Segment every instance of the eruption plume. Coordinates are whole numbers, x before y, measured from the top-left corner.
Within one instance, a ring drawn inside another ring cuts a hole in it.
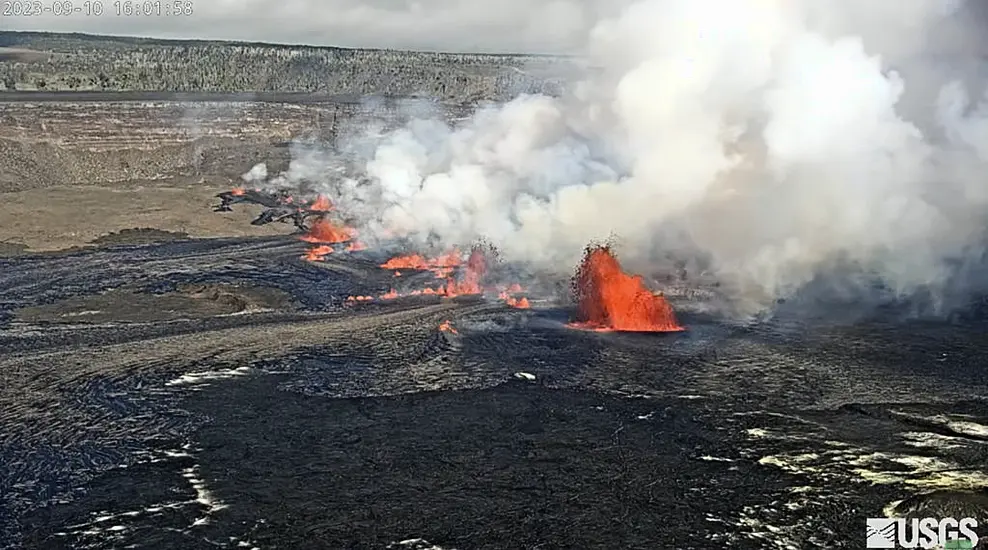
[[[600,330],[651,332],[673,332],[684,330],[677,322],[671,306],[662,296],[654,294],[645,287],[640,276],[625,274],[609,248],[599,246],[588,248],[574,278],[573,287],[578,306],[577,318],[572,326]]]
[[[895,297],[927,293],[935,306],[985,286],[985,221],[988,217],[988,194],[980,176],[988,154],[988,104],[969,98],[983,95],[988,72],[980,69],[984,33],[972,28],[962,1],[918,0],[789,0],[634,0],[622,3],[619,15],[598,22],[586,40],[584,72],[561,97],[522,96],[504,105],[484,107],[456,127],[419,117],[397,130],[344,140],[348,170],[334,154],[296,151],[291,170],[310,179],[324,173],[338,206],[360,219],[361,235],[371,242],[385,235],[406,235],[424,250],[489,239],[509,260],[561,277],[578,260],[585,243],[618,235],[622,262],[649,276],[685,265],[685,272],[708,274],[738,313],[757,313],[807,288],[876,289]]]

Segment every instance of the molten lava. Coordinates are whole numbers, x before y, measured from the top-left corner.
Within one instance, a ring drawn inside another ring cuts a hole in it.
[[[447,278],[447,282],[445,288],[445,295],[451,297],[462,295],[471,295],[482,294],[481,280],[487,272],[487,261],[482,248],[475,248],[471,253],[466,264],[462,279],[458,281],[452,277]]]
[[[423,256],[416,254],[412,254],[412,255],[400,256],[392,258],[378,267],[385,269],[395,270],[404,269],[424,270],[429,268],[428,262]]]
[[[319,245],[309,249],[303,258],[309,261],[321,261],[325,259],[325,256],[334,252],[333,248],[328,245]]]
[[[416,290],[406,291],[400,293],[393,289],[377,298],[387,300],[408,296],[430,295],[448,298],[465,295],[480,295],[488,291],[495,291],[500,289],[483,287],[483,280],[488,272],[488,249],[481,246],[475,246],[464,265],[459,250],[454,250],[434,258],[427,258],[419,254],[412,254],[394,257],[379,266],[383,269],[391,270],[393,277],[401,277],[404,270],[432,271],[439,278],[443,280],[443,284],[437,288],[428,287]],[[527,309],[531,307],[527,297],[511,296],[524,291],[520,285],[512,284],[501,291],[500,298],[510,306],[521,309]],[[350,297],[350,302],[371,300],[373,298]],[[454,274],[458,268],[462,268],[458,274]]]
[[[239,187],[231,189],[230,194],[234,196],[241,196],[245,195],[246,191],[243,187]]]
[[[446,320],[439,325],[439,330],[444,332],[448,332],[454,334],[458,333],[456,329],[452,326],[449,320]]]
[[[309,208],[310,210],[327,212],[332,210],[333,206],[330,200],[326,197],[322,195],[319,195]]]
[[[330,221],[326,219],[320,219],[313,223],[307,234],[300,239],[311,243],[321,243],[330,244],[346,242],[352,240],[355,236],[356,231],[350,228],[336,226]]]
[[[678,324],[671,306],[662,296],[653,294],[643,283],[641,276],[624,274],[618,261],[607,246],[589,247],[574,279],[574,293],[578,303],[578,318],[571,326],[599,330],[650,332],[672,332],[685,330]]]
[[[531,306],[527,298],[525,297],[516,298],[509,295],[503,295],[501,298],[505,303],[511,307],[519,309],[530,309]]]
[[[426,258],[418,254],[414,254],[394,257],[379,266],[384,269],[395,270],[417,270],[421,271],[430,270],[439,278],[443,279],[447,278],[455,267],[459,266],[462,262],[459,251],[455,249],[447,253],[434,258]]]
[[[399,295],[397,291],[393,289],[386,293],[381,296],[381,299],[389,300],[391,299],[395,299],[399,297]]]

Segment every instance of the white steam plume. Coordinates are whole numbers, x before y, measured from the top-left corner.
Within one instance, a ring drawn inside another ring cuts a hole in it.
[[[448,245],[486,237],[507,257],[569,273],[589,240],[620,236],[622,259],[642,266],[666,251],[704,260],[744,306],[761,309],[790,294],[819,275],[847,265],[879,277],[895,291],[942,290],[951,283],[952,261],[980,255],[988,211],[988,188],[982,175],[988,155],[988,104],[970,105],[968,90],[979,79],[968,70],[980,53],[956,12],[962,2],[938,0],[640,0],[613,19],[598,22],[590,36],[586,55],[595,69],[564,98],[522,96],[504,106],[483,108],[458,128],[421,119],[377,138],[358,167],[372,183],[359,188],[353,179],[343,201],[360,194],[359,208],[369,229],[437,236]]]

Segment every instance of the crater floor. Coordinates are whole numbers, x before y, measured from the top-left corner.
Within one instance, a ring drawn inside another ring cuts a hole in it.
[[[300,260],[304,245],[288,235],[112,244],[64,253],[22,254],[0,260],[0,548],[60,548],[668,548],[863,547],[865,519],[893,509],[924,515],[985,516],[988,454],[985,354],[988,338],[979,328],[921,323],[867,323],[834,326],[779,321],[746,327],[684,314],[685,333],[659,335],[597,333],[566,329],[567,310],[545,303],[520,311],[495,301],[419,297],[348,305],[347,295],[381,295],[396,283],[391,273],[376,266],[387,257],[372,251],[334,254],[318,265]],[[416,277],[402,277],[399,284],[415,286]],[[446,320],[457,332],[439,330]]]

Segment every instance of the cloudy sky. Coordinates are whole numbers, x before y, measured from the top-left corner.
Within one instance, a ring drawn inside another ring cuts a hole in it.
[[[573,51],[585,42],[588,30],[605,10],[616,10],[625,0],[500,0],[493,2],[474,0],[183,0],[194,7],[192,16],[116,16],[115,0],[90,0],[103,3],[103,16],[0,16],[0,29],[98,33],[173,38],[202,38],[344,46],[458,51],[562,53]],[[160,0],[160,5],[170,4],[173,0]],[[72,0],[80,6],[84,0]]]

